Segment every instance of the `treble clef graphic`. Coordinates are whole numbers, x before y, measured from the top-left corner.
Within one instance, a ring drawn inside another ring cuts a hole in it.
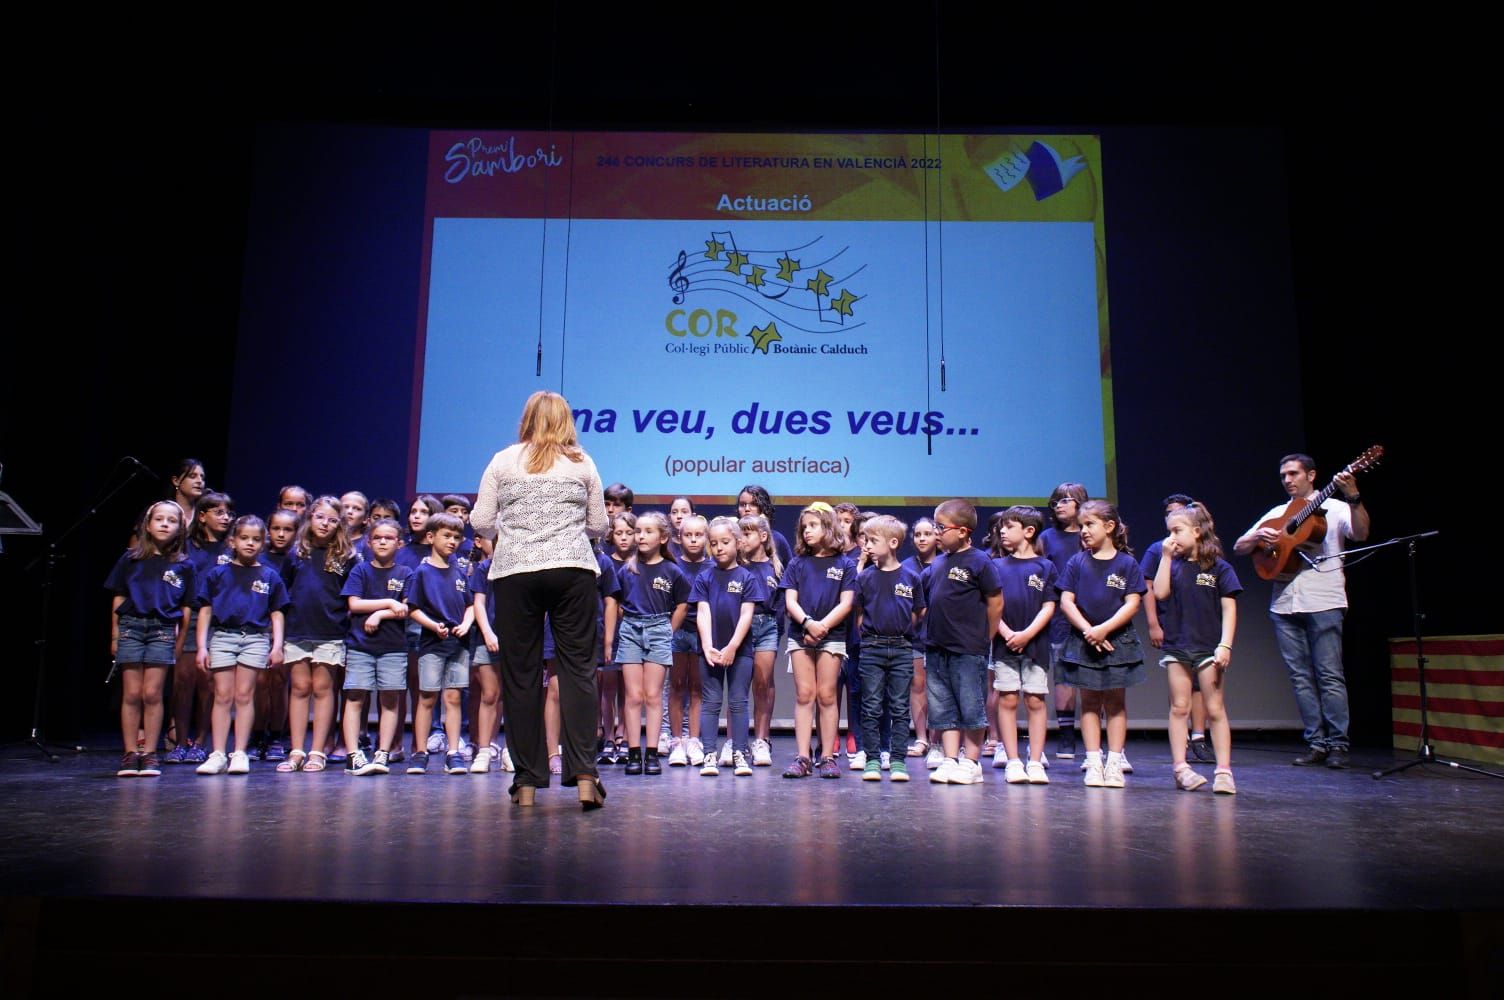
[[[669,284],[675,293],[671,300],[676,304],[682,304],[685,299],[685,294],[690,284],[690,280],[683,274],[686,264],[686,251],[680,250],[677,260],[669,275]]]

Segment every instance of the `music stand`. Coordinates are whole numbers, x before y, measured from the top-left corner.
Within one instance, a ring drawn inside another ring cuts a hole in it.
[[[1344,558],[1402,544],[1406,546],[1411,608],[1416,648],[1416,661],[1420,698],[1421,731],[1415,758],[1375,772],[1371,775],[1375,780],[1424,764],[1439,765],[1501,779],[1504,775],[1471,765],[1442,758],[1436,755],[1431,745],[1430,738],[1426,666],[1427,661],[1423,651],[1423,625],[1425,617],[1421,607],[1417,568],[1418,542],[1422,539],[1437,536],[1439,532],[1429,531],[1327,556],[1306,560],[1315,566],[1329,558]]]
[[[42,726],[45,702],[45,684],[48,672],[47,654],[51,599],[55,566],[60,558],[59,546],[69,538],[105,504],[134,480],[140,471],[139,462],[121,483],[96,501],[69,527],[46,547],[46,551],[31,561],[24,569],[28,572],[45,563],[41,585],[42,603],[39,638],[35,640],[37,655],[32,724],[28,738],[5,745],[5,749],[15,746],[30,746],[52,763],[58,763],[59,757],[47,745]],[[0,492],[0,506],[24,525],[25,530],[6,530],[6,514],[0,514],[0,534],[20,534],[43,535],[42,526],[32,519],[6,494]],[[75,744],[70,747],[76,753],[85,752],[85,746]],[[116,469],[127,460],[123,457],[116,465]]]

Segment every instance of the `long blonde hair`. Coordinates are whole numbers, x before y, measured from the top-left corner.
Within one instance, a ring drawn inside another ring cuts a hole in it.
[[[569,404],[562,395],[542,389],[532,394],[525,403],[519,426],[518,439],[525,447],[525,470],[534,474],[549,470],[561,455],[574,462],[582,462],[584,454],[579,446],[576,427]]]

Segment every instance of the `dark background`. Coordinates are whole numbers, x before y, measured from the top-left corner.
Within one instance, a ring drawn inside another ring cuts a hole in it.
[[[1369,443],[1384,442],[1391,457],[1362,483],[1379,538],[1439,527],[1447,533],[1422,551],[1429,634],[1499,630],[1485,586],[1459,534],[1489,490],[1484,386],[1498,353],[1479,330],[1483,262],[1458,234],[1489,200],[1467,152],[1469,123],[1450,98],[1468,89],[1429,62],[1421,39],[1268,30],[1206,35],[971,24],[928,7],[872,26],[865,6],[805,15],[800,27],[663,7],[644,25],[545,11],[448,32],[419,24],[381,31],[315,23],[256,25],[183,47],[137,21],[45,43],[58,57],[27,86],[13,192],[21,261],[3,364],[0,486],[46,525],[60,557],[54,576],[44,730],[58,739],[111,728],[104,575],[157,483],[134,481],[68,540],[58,536],[125,476],[118,459],[129,453],[165,476],[176,458],[192,453],[252,511],[272,504],[267,485],[296,480],[317,488],[401,493],[410,384],[421,225],[422,138],[390,127],[730,130],[1057,130],[1102,134],[1120,499],[1140,547],[1157,533],[1158,498],[1179,488],[1205,497],[1229,542],[1280,495],[1274,466],[1284,450],[1311,451],[1327,477]],[[1388,744],[1387,637],[1412,630],[1403,559],[1389,553],[1354,573],[1347,657],[1358,743]],[[12,679],[0,715],[6,737],[26,733],[41,625],[39,540],[10,538],[0,559],[0,595],[10,619],[0,634],[0,661]],[[792,98],[767,98],[767,81],[788,84]],[[1250,602],[1243,627],[1266,628]],[[310,228],[325,236],[317,247],[298,240]]]

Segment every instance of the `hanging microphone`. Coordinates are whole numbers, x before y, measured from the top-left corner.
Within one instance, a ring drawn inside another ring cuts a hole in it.
[[[535,376],[541,377],[541,372],[543,356],[543,349],[541,339],[537,346]]]
[[[128,461],[160,482],[161,478],[155,471],[145,464],[132,456],[126,455],[123,460]]]
[[[944,359],[942,358],[940,362],[940,367],[939,371],[940,379],[940,390],[945,393],[946,389],[946,364]]]

